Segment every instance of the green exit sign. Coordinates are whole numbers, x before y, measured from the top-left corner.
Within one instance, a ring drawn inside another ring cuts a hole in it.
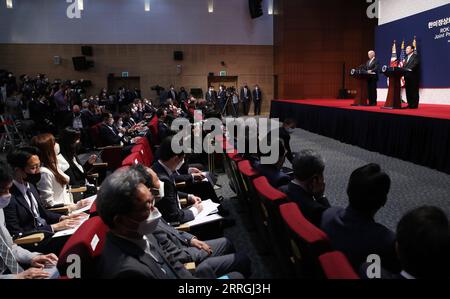
[[[122,72],[122,77],[129,77],[129,72]]]

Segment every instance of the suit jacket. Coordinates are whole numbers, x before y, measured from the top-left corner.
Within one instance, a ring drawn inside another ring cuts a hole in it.
[[[374,77],[377,82],[379,78],[378,76],[379,70],[379,62],[376,58],[371,62],[370,60],[365,64],[364,69],[367,71],[374,71],[372,72],[376,73],[376,77],[375,75]]]
[[[166,137],[170,135],[170,128],[162,121],[158,121],[158,137],[159,141],[161,141],[165,139]]]
[[[106,124],[102,124],[100,127],[100,137],[104,146],[119,145],[122,139],[118,134],[118,132],[112,127],[107,126]]]
[[[208,92],[207,90],[205,97],[206,101],[215,103],[217,99],[217,93],[218,92],[214,91],[210,94],[209,90]]]
[[[175,275],[175,277],[165,272],[161,269],[162,265],[157,262],[148,254],[144,250],[134,243],[109,232],[107,235],[103,250],[97,265],[97,271],[100,278],[115,279],[160,279],[181,278],[185,279],[194,278],[180,263],[173,260],[173,258],[165,254],[159,246],[156,239],[152,235],[146,236],[159,254],[160,263],[164,263],[166,267],[170,268]]]
[[[183,263],[192,262],[192,258],[187,248],[190,247],[190,242],[195,236],[183,231],[179,231],[170,225],[162,218],[159,222],[157,227],[153,234],[164,251],[172,256],[177,260]]]
[[[287,185],[279,189],[286,194],[291,201],[296,202],[305,218],[315,225],[319,226],[321,222],[322,213],[330,207],[330,205],[327,199],[323,198],[315,200],[312,195],[308,194],[302,187],[292,182]]]
[[[36,232],[42,231],[51,233],[53,231],[50,225],[59,222],[61,215],[44,209],[39,200],[39,195],[35,187],[30,183],[30,190],[37,202],[40,217],[46,220],[47,225],[39,226],[36,224],[34,216],[28,204],[20,190],[14,185],[12,187],[10,191],[12,196],[9,205],[4,208],[5,219],[6,221],[6,226],[13,238],[19,238],[23,235],[27,235]]]
[[[262,164],[258,161],[255,161],[253,164],[254,169],[260,174],[266,177],[272,187],[277,188],[289,184],[289,183],[292,179],[289,175],[283,172],[278,168],[274,165],[270,164]]]
[[[257,99],[260,101],[262,101],[263,97],[262,99],[262,93],[261,89],[258,90],[254,89],[252,93],[253,99],[253,101],[257,101]]]
[[[412,70],[412,72],[410,73],[408,73],[404,76],[418,78],[420,70],[420,60],[417,54],[412,54],[408,62],[407,56],[405,60],[404,59],[404,64],[403,68]]]
[[[173,91],[174,94],[173,95],[171,90],[168,91],[168,97],[166,97],[175,101],[176,100],[178,100],[178,95],[176,91]]]
[[[359,269],[362,264],[366,262],[367,256],[371,254],[377,254],[381,257],[382,265],[390,270],[399,270],[395,250],[395,241],[396,237],[394,233],[384,226],[374,221],[374,219],[363,215],[350,207],[345,208],[337,207],[333,207],[323,212],[320,228],[329,236],[333,248],[343,252],[347,257],[355,269]]]
[[[169,222],[175,222],[184,223],[192,220],[195,218],[193,212],[188,209],[181,209],[179,206],[178,196],[181,198],[185,198],[189,195],[182,192],[178,192],[176,188],[174,177],[168,174],[158,161],[153,164],[152,168],[155,172],[160,180],[164,182],[164,196],[161,200],[156,203],[156,207],[158,208],[162,215],[165,220]]]
[[[241,101],[246,102],[250,102],[252,99],[252,93],[250,89],[248,87],[247,92],[247,96],[245,96],[244,89],[245,88],[241,88],[240,93],[240,97]]]
[[[19,263],[28,265],[31,263],[31,259],[40,254],[35,252],[33,253],[13,243],[12,237],[6,227],[5,223],[5,219],[3,209],[0,209],[0,237],[5,241],[7,245],[11,250],[16,259]],[[14,275],[2,275],[0,272],[0,278],[14,278]]]

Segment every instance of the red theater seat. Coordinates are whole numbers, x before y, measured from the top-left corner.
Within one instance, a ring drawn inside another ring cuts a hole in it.
[[[140,152],[134,152],[136,153],[132,153],[125,158],[122,162],[122,166],[130,166],[138,164],[145,164],[143,160],[143,158]]]
[[[100,217],[96,216],[85,221],[69,239],[64,246],[59,256],[59,260],[57,266],[61,276],[71,277],[67,270],[69,266],[74,262],[68,257],[73,254],[79,257],[81,273],[81,279],[90,278],[95,278],[95,273],[96,261],[102,252],[105,241],[106,233],[110,230],[103,222]]]
[[[359,279],[358,275],[356,274],[348,260],[345,255],[341,252],[337,251],[327,253],[323,254],[318,258],[325,276],[328,279]]]

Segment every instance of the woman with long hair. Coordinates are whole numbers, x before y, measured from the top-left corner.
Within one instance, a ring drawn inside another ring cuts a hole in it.
[[[70,212],[82,208],[88,204],[88,202],[83,200],[78,202],[78,203],[74,205],[72,196],[68,191],[69,178],[59,167],[56,152],[59,152],[59,145],[57,144],[53,135],[49,133],[45,133],[33,137],[30,144],[40,149],[41,171],[41,179],[36,185],[37,189],[39,190],[41,203],[47,208],[50,208],[58,206],[68,206]]]
[[[81,134],[79,130],[70,127],[66,127],[61,133],[59,141],[60,149],[60,155],[57,155],[57,158],[60,165],[60,169],[70,178],[70,184],[73,186],[84,186],[88,187],[88,192],[91,186],[87,180],[86,174],[93,168],[93,165],[97,159],[97,155],[91,155],[85,164],[83,166],[77,156],[79,148],[81,145]],[[92,185],[93,189],[95,187]]]

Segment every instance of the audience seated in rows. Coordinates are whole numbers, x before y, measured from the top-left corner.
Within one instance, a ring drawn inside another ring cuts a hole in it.
[[[8,206],[12,196],[9,191],[13,185],[13,174],[11,169],[7,163],[0,161],[0,248],[3,248],[0,251],[0,279],[30,279],[57,278],[59,274],[56,268],[56,264],[58,260],[57,256],[52,253],[44,255],[37,252],[31,252],[13,243],[13,239],[5,225],[4,208]]]

